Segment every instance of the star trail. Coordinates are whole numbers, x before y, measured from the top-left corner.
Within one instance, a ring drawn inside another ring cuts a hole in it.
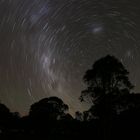
[[[79,98],[81,91],[84,86],[82,78],[86,70],[99,58],[109,54],[113,55],[120,59],[130,72],[130,77],[135,86],[136,86],[135,91],[140,91],[140,21],[140,2],[137,0],[132,1],[128,0],[66,0],[0,0],[0,101],[8,106],[12,111],[18,111],[23,115],[27,113],[31,104],[45,97],[52,96],[57,96],[61,98],[69,105],[71,114],[78,110],[83,110],[89,105],[85,103],[80,103]]]

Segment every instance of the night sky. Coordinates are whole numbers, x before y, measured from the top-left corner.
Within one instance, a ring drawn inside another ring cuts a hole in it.
[[[136,87],[134,91],[139,92],[140,90],[140,4],[139,0],[0,0],[0,101],[8,106],[13,111],[18,111],[23,115],[27,114],[31,104],[45,97],[52,96],[57,96],[61,98],[69,105],[71,114],[78,110],[83,110],[87,108],[88,104],[86,103],[80,103],[79,98],[81,91],[84,87],[84,83],[82,82],[82,78],[86,70],[90,68],[93,63],[98,59],[108,54],[114,55],[122,61],[122,62],[130,72],[130,79]]]

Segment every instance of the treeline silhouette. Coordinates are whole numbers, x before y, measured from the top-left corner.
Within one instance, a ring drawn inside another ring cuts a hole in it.
[[[128,76],[129,72],[125,68],[121,62],[113,56],[108,55],[100,59],[95,62],[90,70],[87,70],[83,78],[84,81],[87,86],[85,90],[81,92],[80,98],[81,102],[86,101],[90,102],[91,106],[88,111],[80,112],[78,110],[73,118],[68,112],[69,108],[60,98],[56,97],[49,97],[41,100],[31,105],[28,116],[21,117],[17,112],[13,113],[4,105],[0,103],[0,139],[40,139],[52,140],[59,139],[63,140],[65,139],[69,140],[74,139],[80,139],[107,140],[114,140],[123,139],[140,140],[140,94],[131,92],[134,87],[129,80]]]

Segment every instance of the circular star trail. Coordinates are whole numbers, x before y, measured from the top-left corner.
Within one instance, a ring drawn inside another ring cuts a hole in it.
[[[98,59],[108,54],[114,55],[120,59],[130,72],[130,78],[136,86],[135,90],[140,92],[140,73],[139,75],[140,67],[140,45],[140,4],[138,0],[117,0],[119,1],[111,0],[42,0],[26,0],[22,1],[16,0],[0,0],[0,98],[1,102],[7,105],[12,111],[18,111],[23,115],[27,114],[31,104],[42,98],[50,96],[57,96],[63,99],[69,106],[72,114],[77,110],[84,110],[88,105],[80,102],[78,100],[80,93],[84,86],[82,79],[85,71]]]

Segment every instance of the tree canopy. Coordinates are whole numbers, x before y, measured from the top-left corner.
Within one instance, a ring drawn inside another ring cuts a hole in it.
[[[130,93],[133,88],[133,86],[129,80],[128,73],[129,75],[129,73],[118,59],[113,56],[108,55],[96,61],[93,65],[91,69],[87,70],[83,78],[83,79],[87,86],[87,88],[83,91],[82,92],[80,99],[82,100],[89,99],[92,101],[93,105],[91,109],[90,110],[92,113],[93,111],[95,115],[100,116],[108,112],[113,112],[113,110],[117,111],[116,108],[123,107],[120,105],[122,105],[124,101],[121,100],[122,96]]]
[[[51,97],[43,99],[38,102],[33,104],[30,109],[29,115],[31,116],[44,118],[50,120],[56,120],[62,117],[68,109],[68,106],[65,104],[64,103],[62,100],[57,97]]]

